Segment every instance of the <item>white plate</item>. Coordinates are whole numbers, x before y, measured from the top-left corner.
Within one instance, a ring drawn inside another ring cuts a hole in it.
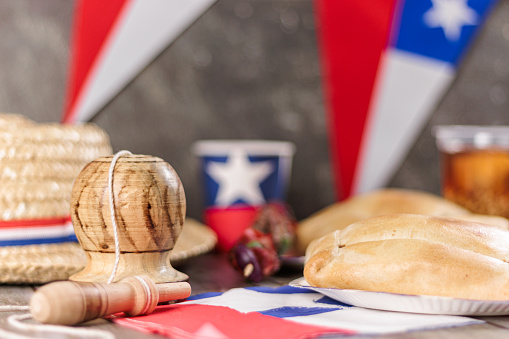
[[[509,301],[492,301],[460,299],[436,296],[414,295],[407,295],[382,292],[328,288],[321,288],[309,286],[304,278],[299,278],[289,283],[290,286],[309,289],[320,293],[338,301],[351,305],[361,307],[380,310],[415,313],[447,315],[484,316],[509,315]]]

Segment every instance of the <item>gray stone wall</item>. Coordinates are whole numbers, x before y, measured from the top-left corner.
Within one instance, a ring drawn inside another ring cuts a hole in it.
[[[115,150],[127,149],[135,153],[149,154],[161,157],[171,163],[180,175],[186,189],[189,216],[200,217],[202,202],[201,190],[197,170],[198,163],[190,149],[192,142],[199,139],[244,138],[290,140],[297,146],[288,198],[298,217],[302,218],[334,201],[326,128],[312,1],[219,0],[100,112],[93,120],[109,133]],[[60,121],[68,72],[70,31],[72,22],[73,2],[66,0],[0,0],[0,111],[22,113],[39,122]],[[400,169],[390,182],[391,186],[416,188],[438,193],[440,185],[438,156],[430,130],[436,124],[509,124],[509,0],[501,0],[462,65],[456,80],[434,112]]]

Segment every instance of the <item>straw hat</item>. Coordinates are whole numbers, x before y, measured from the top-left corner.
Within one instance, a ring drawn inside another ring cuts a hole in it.
[[[85,267],[86,260],[84,252],[76,241],[70,217],[70,195],[75,178],[89,162],[101,156],[110,155],[112,151],[108,136],[102,129],[92,124],[75,125],[49,124],[38,124],[20,115],[12,114],[0,114],[0,283],[21,284],[38,284],[56,280],[63,280]],[[216,240],[214,233],[195,220],[187,220],[171,257],[173,263],[210,250],[215,246]]]
[[[85,258],[78,244],[73,241],[75,237],[69,215],[70,193],[74,180],[86,164],[96,157],[111,154],[112,150],[107,134],[97,126],[90,124],[79,125],[45,124],[38,124],[20,115],[12,114],[0,114],[0,283],[42,283],[54,280],[65,279],[71,274],[81,269]]]

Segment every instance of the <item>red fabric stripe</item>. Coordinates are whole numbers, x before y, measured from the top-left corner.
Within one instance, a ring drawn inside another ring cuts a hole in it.
[[[74,17],[74,23],[72,36],[71,59],[64,114],[62,120],[64,122],[70,122],[70,113],[81,88],[109,32],[122,9],[130,0],[78,0],[75,8]]]
[[[196,305],[174,304],[176,305],[158,306],[152,314],[131,318],[112,318],[115,323],[148,333],[157,333],[173,338],[213,338],[221,335],[230,338],[256,339],[261,338],[265,339],[314,338],[324,334],[355,334],[350,330],[334,329],[320,326],[303,324],[254,312],[248,313],[242,313],[230,308],[221,306]]]
[[[397,0],[354,1],[350,0],[315,0],[315,4],[318,21],[318,29],[325,96],[329,129],[330,148],[337,198],[339,200],[346,198],[352,193],[352,184],[357,165],[364,128],[366,121],[375,79],[381,54],[387,45],[391,24],[391,19]]]
[[[71,221],[71,217],[61,217],[59,218],[35,219],[18,220],[0,221],[0,228],[8,228],[29,227],[40,227],[49,226],[62,225],[67,223]]]

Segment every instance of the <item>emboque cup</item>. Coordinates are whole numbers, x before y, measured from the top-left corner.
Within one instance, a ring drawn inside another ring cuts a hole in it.
[[[246,227],[251,225],[260,206],[268,202],[284,202],[290,177],[292,158],[295,148],[294,143],[283,141],[246,140],[203,140],[197,142],[193,145],[194,153],[200,157],[205,200],[204,217],[204,222],[215,231],[218,237],[218,248],[226,252],[238,241]]]
[[[113,172],[113,193],[120,252],[120,260],[114,282],[133,275],[147,275],[156,283],[170,282],[186,280],[187,276],[171,267],[170,254],[181,231],[185,220],[186,202],[182,184],[177,174],[171,166],[162,159],[156,157],[141,155],[119,157]],[[97,159],[87,165],[78,176],[73,187],[71,198],[71,215],[76,235],[87,256],[87,264],[83,271],[71,276],[71,280],[98,282],[106,282],[113,271],[116,256],[114,234],[110,211],[110,192],[108,184],[109,172],[112,156]]]
[[[457,203],[476,213],[483,214],[497,215],[509,218],[509,126],[438,126],[434,129],[437,146],[441,153],[442,179],[442,192],[444,197]]]

